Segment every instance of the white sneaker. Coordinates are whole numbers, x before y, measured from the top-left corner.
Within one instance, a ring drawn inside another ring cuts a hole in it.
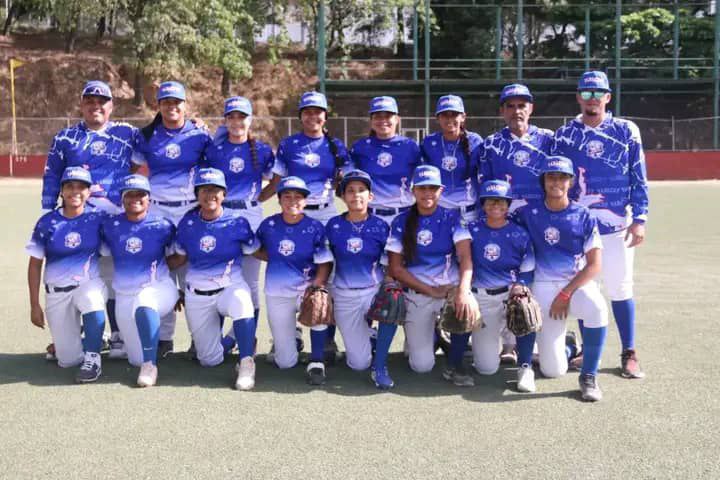
[[[255,373],[256,369],[254,359],[250,356],[249,356],[242,359],[239,364],[237,380],[234,387],[238,390],[245,391],[253,389],[255,385]]]
[[[126,353],[124,342],[120,336],[119,332],[113,332],[110,338],[109,345],[108,359],[127,359],[127,351]]]
[[[517,371],[517,387],[518,391],[528,393],[536,392],[535,377],[534,372],[532,366],[527,364],[523,364]]]
[[[140,372],[137,379],[137,385],[140,387],[146,387],[153,386],[157,383],[158,367],[151,362],[144,362],[141,366]]]

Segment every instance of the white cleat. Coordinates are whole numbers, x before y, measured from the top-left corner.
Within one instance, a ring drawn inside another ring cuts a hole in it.
[[[238,374],[235,386],[237,390],[245,391],[252,390],[255,385],[255,375],[256,369],[253,357],[249,356],[242,359],[238,365]]]
[[[137,385],[140,387],[148,387],[153,386],[157,383],[158,367],[151,362],[144,362],[141,366],[140,372],[137,379]]]
[[[532,366],[527,364],[523,364],[517,371],[517,387],[518,391],[526,393],[532,393],[536,391],[535,376]]]
[[[602,400],[603,395],[598,383],[596,375],[590,374],[581,374],[579,378],[579,383],[582,399],[591,402],[596,402]]]

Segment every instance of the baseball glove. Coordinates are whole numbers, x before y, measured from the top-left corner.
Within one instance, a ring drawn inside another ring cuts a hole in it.
[[[541,309],[528,287],[524,285],[516,284],[511,288],[509,296],[505,302],[506,308],[506,316],[507,328],[516,336],[524,336],[528,334],[540,331],[542,327],[542,320]]]
[[[401,284],[395,281],[389,281],[382,284],[379,289],[374,298],[371,306],[366,315],[366,319],[370,322],[375,321],[392,324],[401,325],[405,323],[406,311],[406,299]]]
[[[468,302],[470,306],[470,312],[463,318],[457,318],[455,307],[455,297],[457,294],[457,287],[453,287],[447,292],[445,301],[439,315],[439,327],[452,334],[462,334],[470,332],[479,326],[482,326],[482,320],[478,304],[473,295],[468,295]]]
[[[334,323],[333,306],[333,301],[327,288],[310,285],[305,291],[301,303],[298,318],[298,322],[305,326],[310,327],[320,325],[330,325]]]

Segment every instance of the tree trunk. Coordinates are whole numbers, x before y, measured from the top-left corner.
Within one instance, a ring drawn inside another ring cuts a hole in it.
[[[8,35],[13,19],[17,15],[19,7],[17,5],[14,1],[9,10],[6,20],[4,24],[2,35],[4,36]]]
[[[229,97],[230,95],[231,81],[229,73],[227,69],[223,69],[223,73],[221,85],[221,92],[224,98],[225,97]]]
[[[74,50],[77,33],[77,32],[76,28],[72,28],[66,35],[65,49],[65,53],[72,53]]]
[[[143,99],[143,70],[141,62],[138,62],[136,65],[133,84],[134,88],[134,93],[133,104],[138,107],[142,105]]]
[[[97,23],[96,35],[95,42],[96,46],[98,44],[106,32],[107,30],[107,25],[106,16],[104,15],[102,16],[101,16]]]

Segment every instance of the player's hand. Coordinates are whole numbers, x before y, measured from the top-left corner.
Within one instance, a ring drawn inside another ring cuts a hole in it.
[[[569,299],[565,298],[561,295],[557,295],[553,301],[550,308],[550,314],[551,318],[559,320],[563,320],[567,318],[570,304]]]
[[[456,314],[459,319],[465,319],[474,320],[472,315],[473,311],[470,305],[469,300],[470,292],[461,292],[459,288],[457,292],[454,299],[454,305]]]
[[[174,311],[177,312],[181,312],[184,306],[184,301],[185,297],[183,291],[179,289],[178,291],[179,295],[178,294],[178,299],[174,307]]]
[[[44,313],[41,307],[39,305],[35,306],[31,306],[31,323],[37,327],[43,329],[45,328]]]
[[[625,240],[627,241],[629,238],[631,240],[627,247],[630,248],[640,245],[644,241],[645,235],[645,225],[641,223],[633,223],[627,230]]]
[[[453,287],[450,285],[443,285],[441,286],[437,286],[431,287],[429,292],[429,296],[436,299],[443,299],[447,296],[447,292]]]

